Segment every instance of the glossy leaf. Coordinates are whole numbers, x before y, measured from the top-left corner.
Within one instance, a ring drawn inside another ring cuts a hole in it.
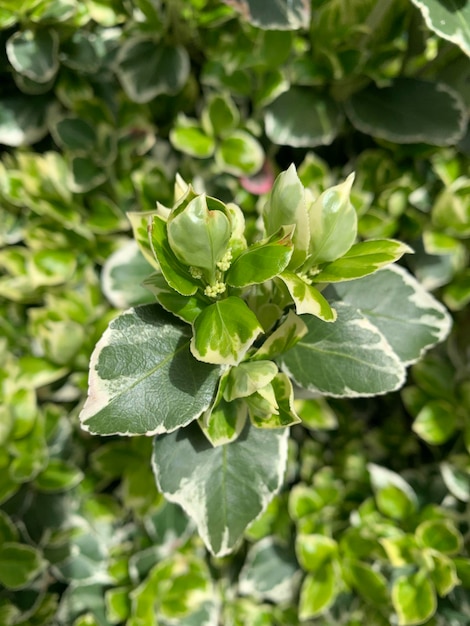
[[[308,574],[303,582],[300,592],[299,605],[299,618],[302,620],[307,620],[322,614],[334,601],[338,591],[337,584],[337,578],[333,562],[329,561],[313,574]]]
[[[268,6],[261,0],[222,0],[227,4],[232,6],[240,12],[244,18],[248,20],[257,27],[269,30],[294,30],[308,27],[310,16],[310,6],[302,0],[295,0],[290,2],[286,0],[279,0]]]
[[[187,424],[201,415],[211,403],[214,396],[219,375],[219,368],[200,363],[193,358],[189,351],[190,329],[187,325],[181,325],[155,305],[148,305],[128,310],[112,322],[95,348],[90,366],[89,395],[80,416],[83,428],[89,432],[106,435],[113,434],[153,434],[172,431]]]
[[[458,422],[455,408],[450,404],[444,401],[436,400],[425,404],[416,417],[412,427],[413,429],[423,440],[432,445],[439,445],[444,443],[450,439],[456,431]]]
[[[312,316],[302,316],[309,332],[297,344],[278,359],[282,370],[292,377],[296,384],[311,391],[317,391],[328,395],[342,397],[352,397],[382,394],[398,388],[403,384],[405,376],[404,367],[381,332],[358,311],[341,302],[336,302],[335,307],[339,316],[333,325]]]
[[[142,285],[154,295],[156,299],[166,311],[172,313],[182,320],[191,324],[209,303],[208,299],[197,293],[191,296],[183,296],[171,288],[161,273],[155,273],[143,280]]]
[[[182,89],[189,75],[190,66],[188,54],[185,48],[178,46],[163,45],[150,38],[137,36],[129,39],[120,47],[117,59],[117,66],[116,70],[123,87],[127,94],[136,103],[146,103],[161,94],[174,94]]]
[[[337,315],[335,309],[332,308],[321,292],[297,275],[288,271],[282,273],[279,277],[286,286],[294,302],[295,308],[298,315],[307,314],[313,315],[325,322],[335,322]]]
[[[191,343],[191,351],[198,360],[208,363],[236,365],[242,360],[246,353],[262,330],[256,317],[243,300],[233,295],[225,299],[216,302],[204,309],[194,322],[194,333]]]
[[[284,373],[280,373],[275,376],[271,382],[247,398],[248,410],[253,425],[259,428],[263,428],[276,429],[291,426],[300,423],[301,421],[295,409],[294,396],[293,388],[289,378]],[[273,401],[273,407],[269,406]],[[265,407],[269,407],[266,412]]]
[[[261,168],[265,159],[264,152],[261,145],[254,137],[244,130],[236,130],[222,139],[215,152],[215,159],[221,170],[237,176],[250,176],[256,174]]]
[[[382,268],[398,260],[403,254],[412,252],[411,248],[405,244],[394,240],[369,240],[355,244],[341,257],[334,261],[323,266],[318,274],[313,276],[314,282],[340,282],[360,278],[373,273]]]
[[[450,520],[426,520],[420,524],[416,530],[416,538],[420,545],[425,548],[431,548],[443,554],[451,555],[455,555],[461,550],[463,543],[463,538],[461,534]]]
[[[459,46],[467,56],[470,56],[470,8],[466,2],[444,2],[437,0],[411,0],[415,5],[421,11],[427,26],[439,36]]]
[[[450,317],[443,306],[430,294],[404,269],[398,266],[393,265],[379,271],[372,275],[359,280],[336,284],[333,290],[341,299],[358,310],[381,331],[399,358],[406,364],[414,363],[429,347],[443,340],[449,332],[451,323]]]
[[[59,45],[59,39],[56,31],[43,29],[36,30],[26,30],[18,31],[11,36],[7,43],[6,48],[9,61],[17,72],[29,79],[38,83],[48,83],[55,75],[59,67],[58,49]]]
[[[270,361],[259,360],[257,361],[249,361],[241,363],[237,366],[231,368],[226,383],[224,391],[224,397],[228,401],[249,396],[272,381],[278,372],[278,369],[274,362]]]
[[[392,86],[380,88],[373,85],[353,95],[346,105],[346,111],[352,122],[361,132],[397,143],[407,144],[420,142],[440,146],[454,145],[463,137],[466,128],[467,116],[463,102],[457,93],[443,83],[434,83],[413,78],[399,78],[394,81]]]
[[[275,358],[293,347],[307,332],[307,328],[301,317],[300,317],[290,310],[287,316],[269,336],[264,342],[252,358],[257,360]]]
[[[287,266],[291,258],[293,251],[292,228],[286,227],[282,227],[278,232],[267,239],[257,242],[253,244],[245,250],[235,259],[226,276],[227,283],[231,286],[239,288],[254,284],[258,284],[269,280],[280,274]]]
[[[30,546],[14,542],[7,542],[0,546],[0,583],[8,589],[19,589],[24,587],[34,579],[44,567],[45,563],[42,558],[38,550]]]
[[[336,541],[327,536],[316,534],[298,534],[296,540],[296,555],[303,570],[312,573],[320,572],[325,564],[330,562],[338,555],[338,547]]]
[[[9,146],[16,147],[34,144],[42,139],[47,133],[47,115],[48,101],[41,96],[33,97],[20,96],[14,95],[15,96],[3,97],[0,101],[0,143]]]
[[[215,147],[215,141],[210,135],[206,134],[197,122],[184,118],[180,118],[175,126],[170,133],[170,139],[173,146],[184,153],[197,158],[207,158],[213,155]]]
[[[292,87],[287,91],[283,93],[267,107],[265,114],[265,130],[268,137],[275,145],[288,145],[294,147],[312,147],[330,144],[335,138],[340,129],[342,121],[342,114],[336,102],[327,96],[319,94],[308,88],[300,87]]]
[[[167,499],[180,505],[196,522],[200,534],[209,550],[214,554],[221,556],[228,553],[240,539],[247,525],[264,510],[282,483],[286,463],[288,429],[278,430],[259,430],[247,424],[237,440],[224,446],[212,447],[196,424],[178,432],[157,438],[155,442],[153,465],[158,486]],[[175,446],[179,452],[175,456]]]

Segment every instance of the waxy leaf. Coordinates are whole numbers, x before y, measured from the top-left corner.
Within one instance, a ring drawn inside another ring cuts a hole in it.
[[[317,391],[331,396],[346,397],[367,396],[381,394],[397,389],[403,384],[405,377],[405,368],[381,332],[360,312],[344,303],[336,302],[335,307],[339,316],[333,325],[312,316],[303,316],[308,332],[293,348],[278,358],[281,368],[300,386],[312,391]]]
[[[266,340],[253,357],[253,359],[270,359],[279,356],[294,346],[307,332],[307,328],[301,317],[300,317],[290,310],[286,318]]]
[[[276,179],[263,210],[263,218],[266,231],[268,235],[272,235],[285,225],[296,225],[292,238],[294,245],[294,250],[289,265],[289,269],[296,269],[305,261],[309,247],[310,233],[305,194],[305,190],[298,176],[293,164],[285,171],[280,173]]]
[[[310,314],[315,316],[326,322],[334,322],[336,319],[336,312],[330,305],[324,296],[314,287],[310,285],[297,275],[291,272],[283,272],[279,277],[285,284],[295,304],[297,315]]]
[[[6,45],[6,49],[9,61],[18,73],[27,78],[38,83],[48,83],[56,74],[59,67],[59,59],[58,54],[59,42],[59,38],[56,31],[52,30],[39,29],[37,30],[26,30],[18,31],[11,36]]]
[[[412,0],[413,4],[421,11],[427,26],[439,36],[455,44],[461,48],[464,53],[470,56],[470,6],[467,1],[461,2],[455,1],[445,2],[441,0]]]
[[[341,299],[357,309],[382,332],[398,357],[407,365],[416,361],[429,347],[445,339],[450,330],[451,319],[444,307],[415,280],[406,270],[399,266],[392,265],[362,279],[343,283],[335,284],[334,290]],[[329,288],[326,293],[332,293]]]
[[[148,305],[129,310],[111,322],[92,354],[90,366],[89,395],[80,416],[83,428],[90,432],[104,435],[117,434],[130,435],[168,432],[184,426],[201,415],[210,405],[214,397],[220,372],[219,368],[198,362],[189,351],[191,329],[186,325],[178,323],[156,305]]]
[[[208,158],[213,154],[215,146],[215,142],[213,137],[206,134],[197,121],[184,118],[181,117],[170,132],[170,139],[173,146],[184,153],[197,158]]]
[[[263,330],[256,317],[243,300],[234,296],[216,302],[204,309],[194,322],[194,335],[191,341],[191,350],[196,358],[207,363],[237,365],[243,358],[257,337]]]
[[[222,210],[209,210],[206,195],[199,195],[189,202],[186,207],[168,220],[168,239],[171,249],[181,263],[205,270],[208,280],[211,284],[214,280],[217,262],[221,260],[227,250],[231,234],[231,226],[229,218]]]
[[[373,273],[379,269],[394,262],[400,258],[403,254],[412,252],[411,248],[405,244],[394,240],[369,240],[355,244],[340,258],[322,267],[320,273],[313,276],[314,282],[341,282],[360,278]]]
[[[215,156],[216,162],[222,170],[236,176],[250,176],[256,174],[261,168],[265,159],[264,152],[261,145],[254,137],[244,130],[237,130],[222,139],[216,151]]]
[[[443,83],[434,83],[413,78],[397,78],[390,87],[378,88],[374,84],[353,95],[346,105],[346,111],[353,124],[362,132],[396,143],[424,143],[440,146],[452,145],[459,142],[464,135],[467,123],[467,115],[464,103],[456,92]]]
[[[343,183],[327,189],[314,201],[308,209],[310,228],[310,255],[306,263],[309,268],[315,265],[333,261],[344,255],[351,247],[356,239],[357,229],[357,214],[349,199],[354,177],[352,173]]]
[[[272,381],[278,372],[278,368],[273,361],[248,361],[231,368],[226,383],[224,391],[224,397],[229,402],[237,398],[241,398],[246,397],[254,393]]]
[[[328,561],[323,564],[322,568],[316,571],[315,574],[308,574],[303,582],[300,592],[299,605],[299,616],[300,620],[307,620],[318,616],[332,604],[338,593],[337,580],[338,576],[332,561]]]
[[[173,290],[168,284],[162,274],[155,273],[143,280],[142,285],[150,291],[165,310],[175,315],[184,321],[191,324],[209,303],[208,299],[197,293],[191,296],[184,296]]]
[[[287,457],[288,429],[276,430],[258,430],[248,423],[236,441],[223,446],[212,447],[196,424],[178,432],[156,438],[154,450],[153,465],[158,487],[169,501],[178,503],[196,522],[199,532],[209,550],[216,555],[221,556],[230,552],[242,535],[248,524],[264,510],[280,487],[283,479]]]
[[[236,259],[230,268],[226,276],[226,281],[230,286],[237,287],[244,287],[253,284],[258,284],[264,282],[273,278],[282,272],[287,266],[291,258],[293,250],[292,233],[293,227],[281,227],[280,231],[267,239],[256,243],[252,245],[241,253]]]
[[[202,114],[203,125],[210,134],[223,137],[231,132],[238,126],[240,115],[235,104],[228,94],[215,94],[209,98],[206,108]]]
[[[427,575],[424,571],[420,571],[415,574],[406,574],[396,579],[392,587],[392,602],[395,610],[398,616],[398,622],[400,626],[407,626],[415,624],[420,624],[424,622],[434,615],[437,605],[436,594],[433,586]]]
[[[287,91],[283,93],[267,107],[265,115],[265,126],[266,134],[273,143],[279,145],[287,145],[295,147],[312,147],[329,144],[333,141],[340,129],[343,117],[341,111],[335,101],[327,96],[321,95],[310,88],[300,87],[292,87]]]
[[[190,67],[189,58],[186,49],[180,46],[173,46],[163,45],[151,38],[138,36],[127,40],[120,48],[118,53],[116,70],[123,87],[129,98],[135,102],[142,103],[148,102],[160,94],[174,94],[181,90],[186,82],[189,75]]]
[[[320,570],[324,564],[334,559],[338,553],[338,547],[336,541],[326,536],[318,534],[298,534],[296,538],[296,552],[299,563],[304,571],[314,573]]]
[[[9,589],[18,589],[24,587],[34,579],[44,567],[45,563],[42,558],[38,550],[30,546],[15,542],[5,542],[0,547],[0,584]]]
[[[294,394],[292,385],[288,377],[284,373],[279,373],[270,383],[251,396],[247,398],[247,401],[250,418],[254,426],[261,428],[280,428],[289,426],[302,422],[296,412],[294,404]],[[275,405],[266,412],[263,405],[270,404],[272,400]],[[257,399],[261,401],[257,406]]]
[[[47,133],[47,123],[48,101],[45,97],[39,96],[36,97],[16,95],[14,96],[3,97],[0,101],[0,144],[15,147],[34,144],[43,138]]]
[[[151,220],[149,227],[149,238],[152,250],[158,261],[159,267],[169,286],[179,293],[184,296],[190,296],[196,293],[198,286],[196,280],[192,278],[187,267],[180,262],[171,248],[168,239],[166,222],[158,216],[154,216]]]
[[[127,216],[131,224],[134,239],[143,255],[150,265],[155,269],[159,269],[159,265],[150,243],[149,236],[149,226],[151,223],[151,219],[156,215],[156,211],[149,211],[147,212],[128,212]]]
[[[228,402],[221,398],[217,403],[215,407],[208,409],[198,421],[200,428],[209,441],[214,447],[224,445],[236,440],[243,428],[245,424],[247,416],[247,408],[244,402],[240,401]]]

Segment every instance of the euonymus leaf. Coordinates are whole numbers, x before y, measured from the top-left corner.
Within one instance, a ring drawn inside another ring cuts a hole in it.
[[[205,158],[209,157],[213,154],[215,146],[215,142],[213,137],[205,133],[198,123],[198,122],[180,118],[175,126],[170,132],[170,139],[173,146],[178,150],[197,158]]]
[[[310,232],[304,188],[298,176],[293,163],[287,170],[279,174],[274,183],[273,187],[263,208],[263,218],[266,231],[268,235],[272,235],[285,225],[296,225],[292,238],[294,243],[294,250],[288,267],[295,269],[304,262],[309,248]]]
[[[216,263],[220,261],[226,252],[231,234],[231,226],[229,218],[222,210],[213,210],[209,209],[206,197],[203,193],[192,199],[184,209],[168,220],[167,228],[169,245],[179,261],[185,265],[205,270],[205,274],[211,285],[214,280],[216,269]]]
[[[300,620],[308,620],[320,614],[328,608],[333,602],[339,591],[337,584],[337,576],[333,561],[326,561],[320,569],[313,574],[308,574],[303,582],[300,592],[299,605],[299,616]]]
[[[247,416],[247,407],[242,401],[227,402],[222,397],[214,408],[209,408],[199,420],[199,425],[209,441],[214,447],[228,444],[236,439],[242,430],[245,424]]]
[[[382,332],[399,358],[406,364],[414,363],[425,350],[446,337],[450,329],[451,319],[443,306],[431,295],[403,268],[393,265],[359,280],[336,284],[333,289],[341,299],[357,309]],[[327,293],[331,293],[329,288]]]
[[[17,589],[25,586],[33,580],[43,568],[45,564],[38,550],[30,546],[14,542],[5,542],[0,548],[0,584],[9,589]]]
[[[295,30],[301,28],[308,28],[310,17],[310,5],[302,0],[275,0],[267,5],[264,0],[222,0],[227,4],[231,5],[241,12],[243,18],[248,19],[251,23],[260,28],[270,30]]]
[[[155,273],[143,280],[142,285],[148,289],[155,297],[164,309],[172,313],[184,321],[192,324],[196,318],[209,303],[207,298],[205,298],[198,293],[191,296],[183,296],[169,287],[164,277],[159,273]]]
[[[356,279],[373,273],[379,269],[394,262],[400,258],[403,254],[412,252],[411,248],[405,244],[394,240],[369,240],[355,244],[340,258],[324,266],[319,273],[312,278],[317,282],[341,282]]]
[[[214,94],[208,101],[205,109],[202,114],[203,126],[215,136],[223,136],[228,134],[238,126],[240,115],[235,104],[228,94]]]
[[[310,228],[310,248],[307,263],[308,267],[317,264],[334,261],[345,254],[351,247],[356,239],[357,229],[357,214],[350,200],[350,193],[354,178],[352,173],[343,183],[329,188],[322,193],[308,208]]]
[[[29,30],[18,31],[11,36],[6,45],[6,49],[9,61],[17,72],[25,77],[38,83],[47,83],[54,77],[59,67],[58,49],[59,45],[59,38],[56,31],[43,29]]]
[[[194,333],[191,343],[191,351],[198,359],[207,363],[237,365],[243,358],[257,337],[263,330],[254,314],[242,299],[234,296],[215,302],[204,309],[194,322]]]
[[[312,316],[303,316],[308,332],[294,347],[278,358],[282,370],[289,374],[298,385],[312,391],[318,391],[327,395],[343,397],[367,396],[381,394],[397,389],[403,384],[405,376],[405,368],[379,329],[357,310],[342,302],[336,302],[335,307],[339,316],[333,325]]]
[[[334,322],[336,319],[336,312],[330,305],[324,296],[314,287],[310,285],[297,275],[291,272],[283,272],[279,277],[285,284],[295,304],[297,315],[310,314],[315,316],[326,322]]]
[[[158,216],[153,216],[149,229],[149,238],[151,247],[155,257],[158,261],[159,267],[169,286],[185,297],[195,294],[198,286],[196,281],[192,278],[188,270],[179,260],[171,248],[168,239],[166,222]]]
[[[9,96],[0,98],[0,144],[15,147],[26,145],[30,145],[42,139],[47,133],[47,120],[46,122],[48,100],[40,96],[36,97],[18,96]]]
[[[346,104],[346,111],[353,124],[362,132],[397,143],[417,143],[421,142],[439,146],[453,145],[462,139],[466,129],[467,117],[465,106],[458,94],[446,85],[410,78],[397,78],[392,86],[381,88],[371,85],[364,90],[354,94]]]
[[[278,369],[274,362],[270,361],[258,360],[260,361],[248,361],[231,368],[226,383],[224,391],[224,397],[229,401],[239,398],[247,397],[271,382],[278,372]]]
[[[117,59],[117,74],[127,95],[134,101],[140,103],[148,102],[160,94],[174,94],[181,90],[187,80],[190,69],[189,57],[186,49],[180,46],[163,45],[150,38],[138,36],[130,39],[120,48]]]
[[[470,5],[465,1],[452,0],[445,2],[441,0],[411,0],[421,12],[428,27],[441,37],[457,45],[470,57]]]
[[[242,595],[250,596],[260,600],[264,599],[276,603],[283,603],[292,601],[298,586],[298,581],[300,573],[293,551],[274,537],[267,537],[251,546],[239,578],[239,590]]]
[[[421,624],[431,617],[435,612],[437,605],[436,594],[433,586],[427,575],[424,571],[420,571],[415,574],[406,574],[396,579],[392,587],[392,602],[395,610],[398,616],[398,622],[400,626],[406,626],[414,624]]]
[[[261,428],[266,428],[275,429],[293,425],[302,422],[296,412],[294,405],[294,396],[292,384],[287,375],[280,373],[275,376],[271,383],[260,389],[251,396],[246,399],[248,407],[250,418],[254,426]],[[272,407],[269,405],[273,402]]]
[[[150,211],[146,212],[128,212],[127,215],[132,227],[134,239],[139,247],[143,255],[150,265],[155,269],[159,269],[159,265],[157,261],[154,253],[150,244],[149,235],[149,225],[151,222],[151,218],[156,215],[156,211]]]
[[[268,359],[276,357],[293,347],[307,332],[307,328],[301,317],[300,317],[290,310],[286,318],[266,340],[253,357],[255,359]]]
[[[226,280],[229,285],[235,287],[244,287],[253,284],[258,284],[264,282],[273,278],[282,272],[287,266],[291,258],[293,250],[292,233],[293,227],[282,227],[279,232],[265,240],[255,243],[241,253],[236,259],[230,268],[226,276]]]
[[[146,305],[127,311],[111,322],[95,349],[91,359],[88,397],[80,416],[83,428],[90,432],[103,435],[118,434],[130,435],[169,432],[187,424],[201,415],[210,405],[214,396],[220,372],[220,368],[200,363],[189,352],[190,328],[177,322],[156,305]]]
[[[258,430],[248,423],[235,442],[213,448],[196,424],[177,432],[156,438],[154,450],[153,465],[158,486],[167,499],[180,505],[196,522],[200,534],[208,548],[213,554],[221,556],[229,552],[240,538],[248,524],[264,510],[282,483],[287,457],[288,429],[276,430]]]
[[[267,107],[265,115],[265,128],[267,136],[276,145],[287,145],[295,147],[311,147],[330,144],[338,133],[342,120],[342,115],[336,102],[327,96],[318,94],[310,88],[292,87],[287,91],[283,93]]]
[[[216,151],[215,155],[216,161],[221,169],[235,176],[250,176],[256,174],[262,167],[264,160],[264,152],[260,144],[254,137],[244,130],[237,130],[222,139]]]

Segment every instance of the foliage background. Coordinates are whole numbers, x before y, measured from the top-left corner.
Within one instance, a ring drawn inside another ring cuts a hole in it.
[[[0,624],[49,625],[264,624],[470,624],[469,500],[470,496],[469,270],[470,196],[468,113],[470,108],[470,15],[467,1],[452,10],[443,2],[313,0],[273,4],[268,12],[263,1],[222,2],[214,0],[151,1],[3,0],[0,4],[0,142],[4,148],[0,168],[0,317],[2,358],[0,368]],[[144,438],[121,439],[90,437],[79,429],[77,415],[86,395],[88,359],[97,339],[121,307],[152,300],[137,284],[149,271],[130,241],[126,210],[151,210],[157,200],[171,205],[175,172],[225,201],[236,200],[255,226],[259,208],[274,174],[294,162],[304,183],[316,194],[355,169],[354,197],[361,237],[396,237],[410,244],[416,253],[406,261],[417,278],[452,310],[455,325],[450,339],[413,367],[402,393],[355,401],[318,399],[307,426],[292,428],[287,485],[251,529],[235,554],[220,560],[208,556],[185,515],[158,495],[150,468],[151,440]]]

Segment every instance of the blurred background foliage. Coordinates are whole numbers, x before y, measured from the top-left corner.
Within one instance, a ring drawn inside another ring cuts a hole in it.
[[[468,267],[470,228],[470,61],[470,9],[467,2],[450,3],[437,0],[276,0],[20,0],[0,1],[0,354],[0,624],[7,626],[207,625],[248,626],[395,624],[470,625],[470,271]],[[153,300],[138,284],[150,271],[134,246],[125,212],[153,210],[156,200],[171,206],[176,172],[203,191],[242,206],[255,237],[258,212],[277,172],[295,162],[303,183],[316,194],[354,170],[356,174],[353,197],[361,237],[394,237],[409,243],[416,252],[405,261],[411,270],[452,312],[455,326],[449,339],[412,368],[403,392],[372,399],[310,401],[302,406],[306,424],[292,428],[287,485],[250,529],[236,553],[220,560],[209,556],[184,513],[158,495],[150,468],[151,440],[144,438],[121,439],[90,437],[78,428],[77,415],[86,395],[88,359],[97,339],[120,308]]]

